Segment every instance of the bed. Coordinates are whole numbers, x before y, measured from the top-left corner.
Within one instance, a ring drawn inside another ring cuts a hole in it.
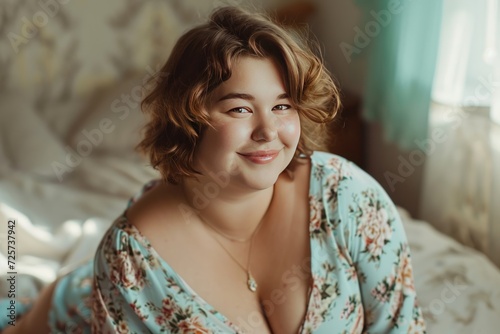
[[[41,287],[52,281],[58,275],[63,274],[92,257],[101,236],[112,221],[124,208],[129,196],[133,195],[144,182],[158,176],[142,161],[133,162],[116,158],[109,160],[102,158],[75,172],[74,178],[80,181],[63,184],[42,178],[36,175],[2,166],[0,186],[0,219],[4,227],[0,234],[2,249],[0,256],[0,293],[3,298],[7,295],[6,273],[8,269],[6,255],[6,222],[10,219],[16,219],[16,242],[17,254],[16,269],[19,274],[17,292],[19,297],[35,297]],[[438,232],[429,223],[412,219],[404,208],[399,208],[411,248],[416,289],[428,328],[428,333],[495,333],[500,324],[500,271],[483,254],[462,245]]]
[[[6,245],[8,219],[15,219],[17,286],[18,296],[34,297],[44,285],[92,257],[101,236],[110,224],[123,210],[128,200],[145,182],[159,176],[142,157],[134,151],[144,119],[139,110],[140,88],[164,59],[177,36],[212,6],[201,8],[196,1],[136,1],[102,3],[96,0],[60,3],[58,7],[42,8],[37,1],[24,0],[8,3],[2,9],[6,18],[0,26],[2,36],[10,32],[22,34],[22,17],[33,19],[45,12],[49,20],[37,35],[16,46],[10,39],[0,40],[0,192],[0,275],[0,296],[5,297],[8,289],[5,278],[7,272]],[[429,333],[496,333],[500,327],[500,271],[482,254],[458,243],[438,232],[427,222],[412,219],[405,209],[399,208],[410,243],[416,287]],[[166,35],[157,35],[158,30],[166,31]]]

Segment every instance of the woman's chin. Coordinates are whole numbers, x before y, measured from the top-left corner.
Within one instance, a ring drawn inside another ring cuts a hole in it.
[[[280,173],[263,172],[261,173],[252,173],[251,175],[247,176],[242,179],[242,183],[246,185],[249,189],[258,190],[262,190],[267,189],[273,186],[276,182],[278,178]]]

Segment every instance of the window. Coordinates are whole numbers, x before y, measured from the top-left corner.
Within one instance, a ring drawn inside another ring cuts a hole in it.
[[[440,41],[440,46],[433,89],[433,100],[438,103],[448,105],[468,107],[486,107],[490,112],[490,118],[500,124],[500,46],[499,0],[443,0],[443,16]]]

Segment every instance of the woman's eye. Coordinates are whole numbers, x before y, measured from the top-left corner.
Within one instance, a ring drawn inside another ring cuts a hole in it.
[[[247,113],[251,112],[247,109],[242,107],[236,107],[238,108],[234,108],[229,111],[229,112],[233,112],[239,114]]]
[[[291,109],[291,106],[286,104],[281,104],[276,106],[272,109],[274,110],[278,110],[282,111],[286,110]]]

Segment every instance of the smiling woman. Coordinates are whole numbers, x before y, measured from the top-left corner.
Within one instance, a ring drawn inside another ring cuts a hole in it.
[[[338,91],[320,59],[313,54],[304,37],[294,37],[265,17],[253,14],[237,15],[238,9],[228,8],[213,13],[209,22],[191,30],[179,39],[168,61],[153,79],[154,88],[143,102],[143,106],[152,119],[148,126],[140,148],[149,154],[153,166],[157,167],[165,178],[175,184],[179,176],[192,176],[196,174],[195,166],[191,162],[196,144],[205,129],[211,127],[207,107],[217,101],[231,102],[232,107],[238,107],[233,100],[256,101],[250,92],[241,91],[229,86],[240,81],[235,79],[235,65],[243,61],[245,70],[256,70],[259,66],[247,64],[245,58],[262,61],[266,58],[269,63],[259,71],[265,77],[253,76],[238,84],[243,88],[253,85],[253,91],[259,88],[263,91],[271,86],[276,86],[271,93],[284,99],[299,115],[302,129],[295,158],[302,153],[309,154],[315,149],[326,149],[327,129],[326,124],[334,118],[340,103]],[[175,136],[166,136],[165,133],[175,133]]]
[[[321,61],[300,38],[295,38],[266,17],[232,7],[223,7],[215,11],[207,22],[189,31],[179,39],[168,61],[153,80],[151,90],[142,105],[150,118],[140,148],[149,155],[152,165],[161,172],[162,179],[149,182],[129,203],[127,208],[106,232],[92,261],[60,278],[46,290],[30,312],[19,319],[23,332],[40,332],[40,323],[45,322],[53,333],[74,331],[105,333],[425,333],[425,327],[414,289],[409,247],[398,213],[382,187],[355,165],[338,156],[318,151],[324,147],[327,123],[334,118],[339,106],[338,91]]]
[[[213,91],[206,110],[212,126],[206,129],[198,146],[198,157],[195,168],[205,175],[209,172],[222,171],[233,174],[232,183],[241,187],[258,190],[271,189],[280,174],[289,164],[295,154],[300,135],[300,121],[298,112],[287,96],[278,65],[270,58],[256,58],[247,56],[236,59],[232,76]]]

